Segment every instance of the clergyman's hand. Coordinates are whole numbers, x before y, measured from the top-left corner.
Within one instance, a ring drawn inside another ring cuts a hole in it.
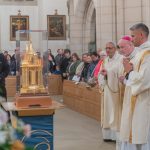
[[[107,76],[107,70],[106,69],[102,69],[100,73],[101,74],[104,76]]]
[[[120,82],[123,83],[124,83],[125,76],[120,76],[119,79]]]
[[[125,72],[128,73],[132,71],[133,69],[133,64],[128,61],[130,60],[125,58],[123,61],[123,64]]]

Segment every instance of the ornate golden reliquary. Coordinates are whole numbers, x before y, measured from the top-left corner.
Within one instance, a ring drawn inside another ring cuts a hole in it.
[[[43,94],[48,92],[44,86],[43,81],[43,76],[42,72],[43,66],[42,58],[38,56],[34,49],[33,49],[31,41],[30,41],[26,47],[26,50],[22,58],[21,65],[20,70],[21,68],[21,75],[20,90],[20,94]]]

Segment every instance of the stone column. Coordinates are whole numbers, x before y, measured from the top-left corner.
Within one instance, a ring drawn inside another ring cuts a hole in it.
[[[101,41],[102,43],[101,39],[102,41],[101,37],[102,39],[101,34],[101,13],[100,0],[97,0],[96,3],[96,7],[95,5],[96,9],[95,7],[96,11],[96,39],[97,49],[102,48]]]
[[[70,3],[70,8],[73,8],[69,10],[71,11],[69,13],[70,23],[70,48],[72,52],[76,52],[80,55],[84,52],[83,49],[83,18],[86,4],[87,0],[81,0],[83,1],[77,0],[79,1],[75,4],[78,6],[74,6],[74,4],[71,0]]]
[[[142,20],[149,28],[150,30],[150,1],[149,0],[146,0],[142,1],[142,5],[141,3],[142,7]]]
[[[107,42],[112,41],[114,41],[114,37],[113,35],[115,34],[114,29],[114,20],[113,16],[114,16],[113,4],[113,0],[108,0],[102,1],[104,0],[99,0],[98,4],[97,13],[97,29],[99,32],[98,37],[97,35],[97,40],[101,39],[100,40],[100,44],[97,46],[103,48],[103,50]]]
[[[124,18],[125,22],[124,20],[125,26],[125,34],[130,34],[129,29],[133,24],[140,22],[142,22],[143,19],[142,18],[143,15],[141,14],[143,13],[142,10],[144,8],[140,7],[142,6],[142,0],[135,0],[129,1],[131,0],[125,0],[124,3],[124,13],[125,17]]]

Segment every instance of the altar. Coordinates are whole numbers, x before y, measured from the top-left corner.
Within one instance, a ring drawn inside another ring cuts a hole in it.
[[[55,101],[52,101],[52,105],[46,108],[31,108],[25,109],[17,108],[14,102],[6,102],[2,103],[2,105],[6,111],[9,111],[11,115],[12,120],[10,121],[12,122],[14,121],[12,116],[14,115],[18,118],[22,120],[25,124],[30,124],[32,128],[31,135],[31,136],[32,137],[28,138],[19,134],[17,134],[17,138],[22,141],[25,145],[30,147],[36,150],[53,150],[54,148],[53,142],[54,138],[54,134],[53,133],[54,128],[53,121],[56,108],[57,109],[63,108],[63,105]]]

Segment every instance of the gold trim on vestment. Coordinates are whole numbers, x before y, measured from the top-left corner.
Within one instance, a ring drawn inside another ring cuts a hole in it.
[[[132,96],[131,99],[131,105],[130,112],[130,116],[133,117],[134,109],[135,111],[135,106],[137,99],[137,97],[138,95],[134,96]],[[148,50],[144,52],[141,58],[137,67],[137,71],[139,72],[141,66],[144,60],[145,56],[150,55],[150,50]],[[132,143],[132,123],[131,125],[130,135],[129,138],[129,142]]]

